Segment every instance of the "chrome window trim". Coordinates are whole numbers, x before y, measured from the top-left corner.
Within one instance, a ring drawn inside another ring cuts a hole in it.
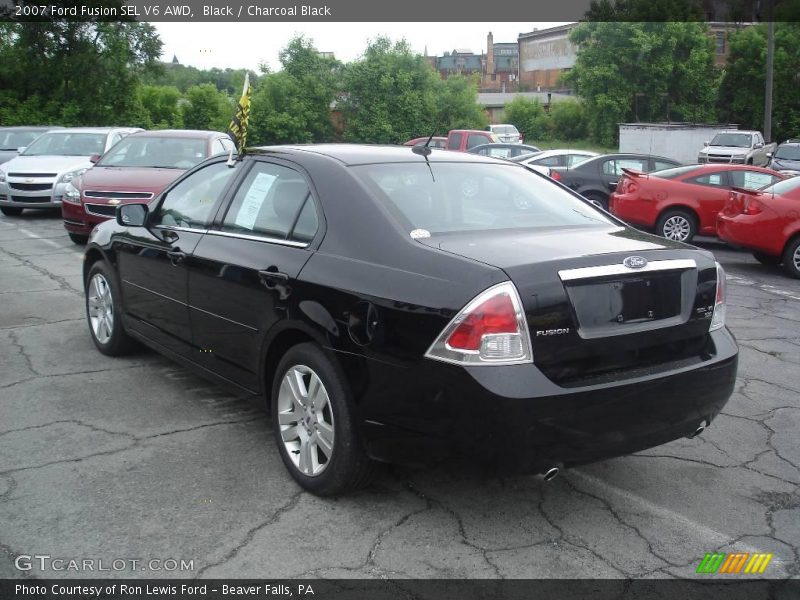
[[[154,228],[163,230],[176,231],[199,233],[203,234],[208,232],[209,230],[205,228],[195,228],[187,227],[171,226],[155,225]]]
[[[670,260],[650,261],[645,267],[637,269],[630,268],[621,263],[563,270],[558,271],[559,276],[562,281],[570,281],[600,277],[618,275],[623,275],[670,270],[679,270],[696,269],[697,265],[695,259],[668,259]]]
[[[309,246],[310,242],[301,242],[266,236],[251,235],[235,233],[217,230],[208,230],[205,232],[209,235],[213,235],[232,238],[271,243],[300,248],[305,248]]]

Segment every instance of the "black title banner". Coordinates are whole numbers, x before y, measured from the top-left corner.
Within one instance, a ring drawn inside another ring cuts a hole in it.
[[[182,22],[266,22],[270,21],[347,22],[438,22],[445,23],[499,21],[534,22],[568,22],[585,20],[590,9],[595,20],[624,21],[669,21],[702,20],[708,18],[704,0],[685,0],[676,4],[649,0],[610,0],[593,2],[589,0],[561,0],[557,2],[514,2],[488,3],[484,0],[457,0],[434,2],[427,0],[405,0],[398,2],[367,0],[128,0],[0,0],[0,21],[36,22],[42,21],[117,21]],[[760,11],[764,2],[743,2],[739,0],[715,0],[714,21],[744,21],[763,20]],[[775,0],[776,6],[791,5],[798,0]]]
[[[691,580],[593,580],[589,579],[569,580],[410,580],[406,579],[348,580],[119,580],[89,579],[38,580],[34,579],[0,580],[0,597],[4,600],[73,600],[94,598],[104,600],[159,598],[173,600],[220,600],[250,598],[279,600],[298,599],[331,600],[532,600],[536,599],[577,600],[588,598],[595,600],[727,600],[734,598],[753,600],[796,600],[800,595],[800,580],[770,580],[738,578],[734,576],[723,578],[705,578],[701,575]]]

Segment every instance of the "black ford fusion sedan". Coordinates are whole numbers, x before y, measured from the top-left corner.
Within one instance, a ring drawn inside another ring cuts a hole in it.
[[[120,205],[116,220],[99,225],[88,244],[84,269],[88,323],[95,344],[103,354],[122,355],[137,340],[207,375],[262,395],[268,403],[280,456],[295,480],[315,494],[337,494],[364,483],[373,460],[410,464],[451,461],[483,466],[499,473],[557,473],[560,468],[632,452],[698,433],[718,414],[732,393],[737,365],[737,345],[725,325],[725,275],[710,253],[630,228],[566,188],[518,164],[473,155],[399,147],[324,145],[257,148],[235,162],[215,157],[187,172],[150,204]]]

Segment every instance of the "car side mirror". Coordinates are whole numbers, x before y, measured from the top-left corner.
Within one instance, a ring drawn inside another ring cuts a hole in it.
[[[757,142],[754,147],[756,148],[760,148],[764,147],[764,144],[760,142]]]
[[[705,147],[709,146],[710,142],[707,140],[703,142]]]
[[[766,156],[769,158],[772,158],[773,157],[773,153],[772,152],[768,152],[767,154],[766,152]]]
[[[101,156],[100,154],[95,153],[89,157],[89,161],[94,164],[95,163],[97,163]]]
[[[21,154],[23,152],[27,149],[27,146],[20,146],[22,147],[18,147],[17,151]]]
[[[119,205],[116,210],[116,221],[119,225],[127,227],[143,227],[146,223],[148,212],[148,205],[143,203],[132,203],[128,204]]]

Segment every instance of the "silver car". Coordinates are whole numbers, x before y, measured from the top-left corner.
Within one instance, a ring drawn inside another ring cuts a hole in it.
[[[48,131],[61,128],[53,126],[13,126],[11,127],[0,127],[0,164],[7,162],[18,155],[20,148],[25,148],[39,136]]]
[[[138,128],[66,128],[47,132],[37,138],[17,156],[0,166],[0,211],[7,216],[18,215],[26,208],[52,208],[61,206],[64,186],[92,166],[93,161],[130,133],[143,130]]]
[[[487,130],[497,135],[501,142],[508,143],[521,144],[523,141],[523,137],[515,126],[511,124],[496,124],[487,126]]]

